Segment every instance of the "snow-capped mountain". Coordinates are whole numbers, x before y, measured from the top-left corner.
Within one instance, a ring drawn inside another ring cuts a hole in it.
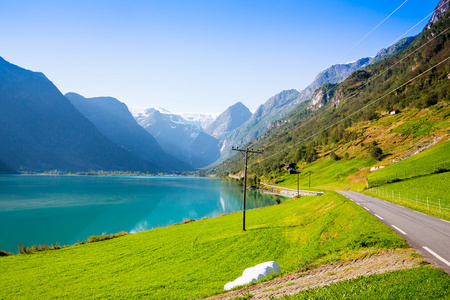
[[[87,98],[75,93],[67,93],[65,96],[75,107],[83,115],[94,124],[97,129],[106,137],[120,146],[130,151],[141,158],[155,166],[162,171],[187,171],[193,168],[188,165],[164,152],[153,136],[139,125],[129,111],[126,105],[115,98],[111,97],[101,97]]]
[[[187,125],[193,125],[204,129],[214,122],[219,115],[219,113],[207,113],[185,112],[177,112],[173,113],[163,108],[153,108],[158,111],[162,114],[170,115],[172,119],[176,122],[176,116],[180,116],[182,118],[177,121],[179,122],[183,122]],[[130,111],[135,118],[145,118],[147,114],[146,111],[151,108],[135,107],[129,107]]]
[[[219,115],[219,113],[195,113],[184,112],[180,113],[173,113],[179,115],[188,121],[196,124],[202,128],[204,129],[206,128],[215,121],[215,120]]]
[[[205,167],[219,158],[218,141],[214,138],[208,135],[203,132],[202,124],[207,124],[214,114],[188,114],[189,121],[178,114],[173,114],[164,109],[130,107],[129,109],[136,121],[140,125],[155,138],[164,151],[196,168]],[[201,156],[197,156],[195,152],[198,152],[200,146],[203,152]]]

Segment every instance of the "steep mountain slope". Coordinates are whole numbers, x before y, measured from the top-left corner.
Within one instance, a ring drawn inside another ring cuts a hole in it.
[[[320,93],[329,92],[335,93],[333,88],[331,91],[318,91],[319,88],[327,84],[327,89],[335,86],[333,85],[341,82],[354,72],[365,68],[385,58],[392,56],[407,47],[414,39],[414,37],[408,37],[385,49],[380,50],[375,57],[367,57],[359,59],[353,62],[332,65],[318,74],[312,83],[302,90],[295,89],[283,91],[267,100],[264,104],[259,107],[255,113],[249,120],[234,131],[224,135],[220,139],[221,159],[217,163],[224,160],[232,154],[230,150],[231,146],[243,146],[269,129],[273,126],[279,126],[279,120],[286,116],[290,112],[298,105],[303,102],[314,98],[314,102],[324,102],[320,99],[327,96]],[[317,104],[310,104],[311,108]]]
[[[393,45],[387,48],[385,48],[379,51],[373,59],[372,58],[369,64],[371,64],[370,65],[387,58],[397,53],[407,47],[413,42],[416,37],[417,36],[413,36],[411,37],[407,37],[402,39]]]
[[[279,164],[292,161],[310,163],[320,158],[331,157],[334,152],[333,158],[339,157],[347,159],[371,157],[371,149],[380,148],[386,163],[390,163],[409,149],[419,147],[449,133],[450,128],[448,124],[450,96],[450,66],[448,62],[450,55],[450,33],[447,29],[450,25],[450,16],[448,12],[429,29],[425,29],[412,43],[401,51],[362,70],[356,71],[340,84],[320,88],[316,95],[321,100],[307,107],[297,107],[279,123],[280,127],[273,127],[257,139],[251,141],[252,147],[265,149],[264,154],[251,158],[252,173],[269,177],[276,176]],[[242,168],[242,157],[234,156],[212,171],[221,174],[239,172]]]
[[[252,115],[250,111],[245,105],[239,102],[230,107],[217,117],[215,121],[204,130],[204,132],[214,137],[218,138],[223,134],[227,132],[231,131],[238,127],[248,120]]]
[[[220,158],[220,153],[218,147],[218,140],[215,138],[201,131],[199,134],[189,147],[189,150],[191,154],[191,158],[190,160],[192,165],[201,168],[206,166]]]
[[[226,133],[221,136],[219,146],[221,150],[221,160],[225,159],[232,154],[231,149],[232,145],[238,147],[246,144],[264,132],[272,126],[272,122],[278,120],[287,114],[290,108],[299,103],[300,99],[298,90],[293,89],[283,91],[267,100],[264,104],[258,107],[258,108],[249,120],[231,132]]]
[[[168,171],[183,171],[191,169],[188,165],[178,160],[164,152],[152,135],[139,126],[129,111],[126,105],[115,98],[107,97],[85,98],[77,93],[67,93],[66,96],[71,102],[87,119],[91,121],[102,134],[117,144],[156,166],[161,170]]]
[[[357,70],[359,70],[371,63],[372,59],[371,57],[365,57],[352,62],[345,63],[341,64],[336,64],[329,67],[322,71],[317,75],[315,79],[310,85],[300,92],[299,98],[302,100],[306,100],[310,98],[315,91],[321,86],[328,83],[339,83],[346,79],[350,74]]]
[[[194,153],[192,153],[191,147],[196,141],[203,129],[195,124],[186,120],[179,115],[171,114],[167,112],[163,113],[153,108],[149,108],[134,115],[134,117],[140,126],[141,126],[155,138],[164,151],[195,168],[199,168],[204,167],[212,163],[211,159],[216,158],[219,152],[218,147],[218,142],[215,138],[207,139],[200,137],[201,141],[197,142],[203,145],[208,152],[201,156],[197,156],[193,158]],[[204,145],[205,141],[208,141],[212,144]]]
[[[43,74],[23,69],[0,58],[0,129],[0,159],[13,170],[26,171],[46,171],[56,169],[66,171],[110,170],[137,171],[156,171],[155,167],[140,159],[130,152],[121,148],[101,134],[90,121],[85,118],[60,92]]]

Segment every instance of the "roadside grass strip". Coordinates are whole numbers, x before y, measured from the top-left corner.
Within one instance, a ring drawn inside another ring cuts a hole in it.
[[[280,205],[247,211],[247,231],[242,231],[242,213],[235,213],[213,219],[203,220],[121,236],[113,239],[50,251],[0,257],[0,281],[2,285],[0,299],[19,298],[69,298],[73,299],[102,298],[194,299],[222,293],[224,284],[240,276],[244,269],[262,262],[274,260],[280,264],[283,273],[344,260],[353,260],[384,249],[407,248],[405,240],[357,205],[337,193],[330,191],[321,196],[300,198],[287,201]]]
[[[306,290],[292,296],[284,296],[279,299],[286,300],[317,299],[448,299],[450,294],[450,276],[440,269],[424,267],[419,268],[390,272],[378,275],[364,276],[353,279],[337,283],[327,286]]]
[[[421,177],[392,183],[379,187],[372,188],[364,192],[365,194],[401,205],[424,213],[430,215],[448,220],[450,220],[450,195],[449,190],[450,172],[444,172],[446,173],[433,174],[425,177]]]

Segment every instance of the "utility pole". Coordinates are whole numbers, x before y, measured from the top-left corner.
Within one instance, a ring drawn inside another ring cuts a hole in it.
[[[264,152],[260,151],[256,151],[247,147],[246,149],[240,149],[237,147],[232,147],[232,151],[237,151],[244,155],[245,159],[244,178],[243,200],[243,231],[245,231],[245,221],[246,201],[246,192],[247,172],[247,168],[248,158],[249,154],[255,153],[256,154],[261,154]]]
[[[309,174],[309,189],[311,186],[311,175],[312,173],[316,173],[318,171],[307,171]]]
[[[309,189],[311,186],[311,173],[313,172],[309,171]]]

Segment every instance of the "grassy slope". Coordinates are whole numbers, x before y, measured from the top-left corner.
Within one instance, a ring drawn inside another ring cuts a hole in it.
[[[368,191],[366,193],[388,201],[394,202],[419,211],[438,217],[450,220],[450,195],[448,192],[448,183],[450,180],[450,172],[429,174],[434,171],[435,164],[437,171],[445,165],[447,171],[450,167],[450,141],[444,141],[420,153],[386,167],[373,172],[367,176],[372,187],[378,184],[381,188]],[[439,198],[441,203],[441,208],[439,211]],[[386,177],[389,182],[386,184]]]
[[[353,259],[375,249],[406,247],[405,241],[361,208],[345,198],[333,192],[328,192],[322,197],[306,197],[289,201],[281,205],[249,211],[247,215],[247,232],[241,230],[241,213],[236,213],[221,217],[129,235],[106,241],[51,251],[8,257],[0,257],[1,280],[0,298],[20,297],[35,298],[63,297],[78,298],[94,297],[107,298],[118,296],[179,299],[201,297],[221,292],[225,283],[239,277],[245,268],[267,260],[276,260],[285,272],[342,259]]]
[[[358,168],[365,168],[373,165],[377,162],[370,158],[361,158],[357,159],[334,161],[330,159],[324,159],[302,167],[299,176],[299,186],[307,189],[309,185],[309,175],[308,171],[316,172],[311,174],[311,187],[323,189],[344,189],[350,182],[348,176],[358,171]],[[286,174],[277,179],[276,184],[282,186],[296,189],[297,184],[297,175],[292,175]]]
[[[359,122],[345,131],[359,137],[355,140],[350,142],[343,140],[333,145],[325,147],[318,147],[320,159],[313,163],[301,166],[300,176],[300,187],[304,189],[308,187],[309,176],[306,171],[316,171],[311,176],[311,187],[322,189],[351,189],[361,191],[367,186],[361,179],[367,175],[371,186],[377,179],[380,185],[387,175],[388,181],[396,178],[403,178],[406,172],[406,177],[413,177],[416,168],[416,175],[424,175],[426,166],[428,174],[434,170],[434,166],[443,166],[445,162],[447,168],[450,168],[450,142],[441,142],[427,150],[394,164],[389,163],[394,159],[398,159],[412,153],[420,145],[426,145],[433,141],[434,136],[446,136],[450,131],[449,121],[450,111],[450,105],[438,105],[433,109],[426,109],[422,110],[412,109],[406,110],[397,115],[385,116],[373,121]],[[284,173],[273,182],[284,187],[297,188],[297,175],[289,175]],[[380,164],[369,156],[374,140],[387,156]],[[353,159],[334,161],[328,158],[332,150],[342,158],[346,152]],[[358,173],[359,168],[367,168],[375,165],[388,165],[387,167],[372,173],[362,171]]]
[[[367,176],[372,185],[376,184],[376,179],[378,179],[378,184],[380,185],[384,184],[387,176],[389,182],[397,177],[399,179],[404,179],[405,173],[407,178],[413,178],[415,173],[417,176],[429,174],[434,171],[434,167],[438,168],[440,165],[442,168],[445,163],[446,168],[450,168],[450,141],[446,141],[438,144],[428,149],[408,158],[390,165],[371,173]]]
[[[311,190],[322,189],[350,189],[360,191],[364,189],[366,185],[363,180],[356,180],[359,175],[363,176],[367,174],[370,186],[380,186],[379,190],[366,191],[367,194],[389,201],[438,217],[450,220],[450,195],[448,191],[448,182],[450,182],[450,172],[439,173],[439,169],[450,169],[450,140],[439,143],[426,150],[398,162],[387,165],[386,161],[379,164],[387,166],[376,171],[368,173],[367,168],[376,164],[376,160],[365,158],[335,161],[327,158],[302,167],[299,176],[300,189],[308,189],[309,180],[307,171],[317,171],[311,175]],[[276,180],[276,185],[295,189],[297,185],[297,175],[284,174]],[[359,171],[358,168],[366,168],[366,171]],[[386,177],[388,182],[386,185]]]
[[[440,269],[430,268],[420,268],[416,269],[396,271],[374,276],[362,277],[346,281],[333,284],[329,286],[321,287],[304,291],[296,295],[282,297],[283,300],[318,299],[446,299],[450,298],[450,276]]]

